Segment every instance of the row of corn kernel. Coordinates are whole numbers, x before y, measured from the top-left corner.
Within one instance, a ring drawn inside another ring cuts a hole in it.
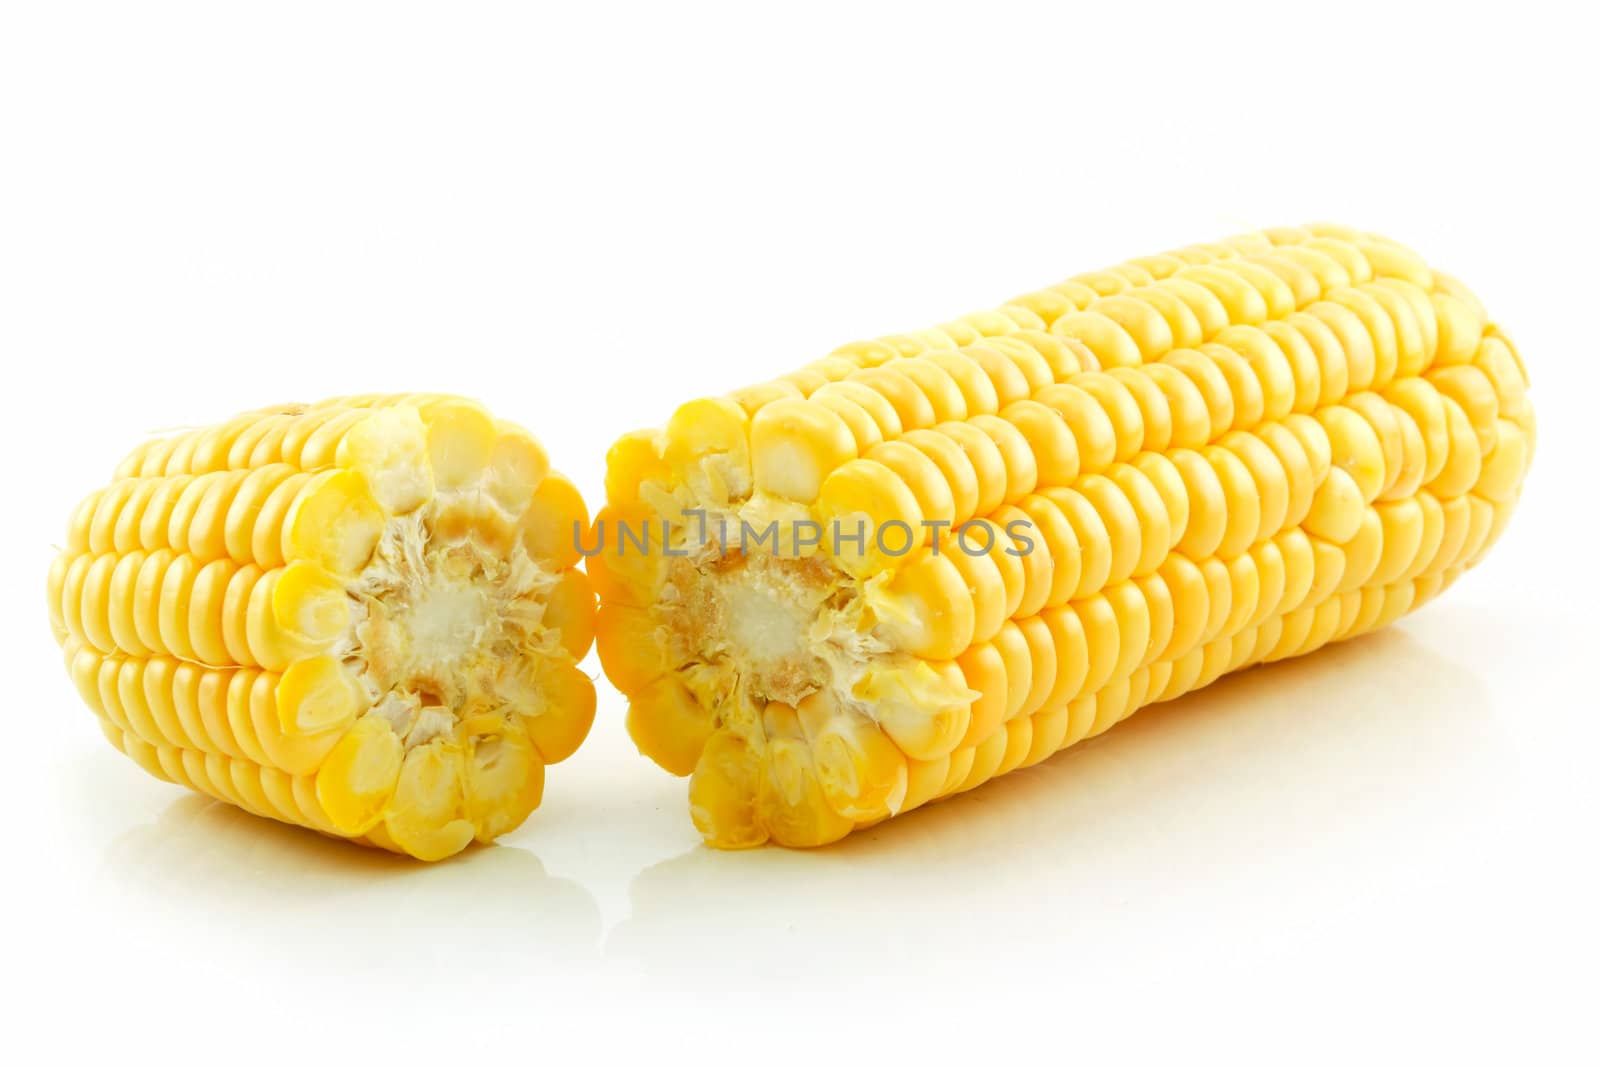
[[[116,724],[102,717],[101,726],[109,741],[151,774],[234,805],[254,814],[296,826],[309,827],[333,836],[341,836],[317,796],[315,776],[289,774],[281,770],[217,754],[148,743],[120,729]]]
[[[1261,235],[1248,235],[1181,257],[1154,257],[1077,278],[1045,292],[1044,305],[1060,305],[1039,316],[1013,303],[997,312],[979,313],[942,328],[849,345],[785,378],[735,394],[752,413],[771,400],[808,396],[831,383],[850,379],[859,367],[877,368],[895,359],[1001,339],[1008,335],[1051,328],[1060,337],[1083,341],[1109,366],[1134,365],[1174,348],[1189,347],[1207,341],[1233,323],[1244,326],[1308,307],[1331,290],[1358,287],[1319,312],[1347,331],[1349,315],[1374,323],[1379,308],[1400,319],[1399,335],[1413,338],[1412,319],[1419,319],[1415,292],[1396,291],[1393,281],[1428,287],[1434,276],[1410,251],[1379,238],[1363,235],[1317,236],[1309,232],[1280,231],[1277,246]],[[1304,328],[1323,333],[1320,322]]]
[[[247,760],[144,740],[105,716],[99,718],[107,739],[153,775],[196,790],[260,816],[423,858],[441,858],[458,850],[474,835],[475,823],[459,818],[444,827],[450,840],[438,842],[434,852],[414,837],[398,844],[380,823],[359,836],[341,831],[321,796],[331,773],[343,781],[336,793],[361,792],[365,777],[357,764],[370,760],[370,753],[361,753],[362,732],[359,728],[345,735],[316,774],[294,774]],[[437,767],[427,766],[443,759],[461,775],[460,748],[450,745],[449,756],[434,742],[401,754],[398,740],[391,738],[402,786],[410,785],[416,801],[430,801],[448,808],[462,808],[462,781],[443,782]],[[532,791],[542,791],[542,764],[533,763]],[[430,812],[408,809],[402,816],[425,823]],[[487,825],[481,833],[487,841],[507,826]],[[367,803],[382,802],[383,797],[367,797]],[[380,724],[370,734],[388,730]],[[472,812],[475,817],[485,818],[486,812]]]
[[[1255,633],[1264,628],[1275,637],[1261,642],[1259,655],[1233,657],[1199,681],[1245,663],[1297,654],[1327,641],[1380,626],[1432,595],[1481,555],[1510,514],[1510,505],[1528,459],[1519,427],[1511,425],[1507,447],[1490,452],[1501,472],[1482,480],[1483,495],[1459,495],[1443,504],[1427,492],[1365,509],[1360,528],[1376,536],[1351,547],[1366,558],[1341,585],[1343,596],[1336,601],[1342,611],[1313,606],[1256,620]],[[978,761],[982,770],[992,764],[1002,772],[1013,762],[993,756],[1002,741],[993,736],[980,743],[987,745],[991,759]],[[1118,627],[1107,627],[1107,634],[1145,633],[1137,623],[1124,619]],[[1043,745],[1034,747],[1038,759],[1059,747],[1048,731]],[[1032,728],[1011,726],[1007,742],[1014,757],[1018,747],[1016,735]],[[994,689],[993,674],[985,680],[971,679],[973,689]],[[990,776],[983,770],[966,781],[967,788]],[[1364,589],[1347,588],[1375,578],[1375,584]],[[1046,700],[1058,712],[1062,705],[1056,700]],[[1041,661],[1035,644],[1032,663]],[[1313,619],[1321,623],[1312,634]]]
[[[1281,523],[1298,524],[1304,507],[1305,467],[1309,455],[1315,452],[1320,470],[1312,479],[1321,482],[1331,450],[1341,462],[1332,484],[1319,492],[1350,495],[1345,468],[1360,473],[1369,484],[1354,486],[1363,499],[1392,499],[1408,495],[1425,480],[1442,498],[1461,494],[1476,481],[1483,446],[1471,438],[1478,430],[1453,401],[1419,379],[1396,385],[1398,405],[1371,393],[1357,394],[1318,412],[1315,422],[1301,420],[1294,435],[1275,427],[1261,431],[1270,446],[1237,431],[1204,456],[1214,470],[1208,473],[1192,453],[1181,453],[1189,495],[1200,501],[1217,499],[1216,487],[1231,488],[1232,514],[1249,513],[1254,501],[1265,501],[1264,529],[1251,531],[1245,523],[1229,541],[1234,551],[1277,530]],[[927,518],[947,518],[924,501],[938,501],[938,483],[925,468],[919,472],[902,459],[898,473],[915,489],[909,496]],[[1498,434],[1513,442],[1496,471],[1507,482],[1520,470],[1519,428],[1509,424]],[[1091,439],[1095,424],[1083,413],[1097,411],[1097,404],[1080,404],[1079,435],[1055,419],[1052,430],[1072,449],[1077,438]],[[882,469],[877,469],[877,498],[890,501],[905,496]],[[1006,479],[1010,496],[1026,490],[1039,479],[1030,467],[1021,476]],[[1129,514],[1128,529],[1150,529],[1152,508]],[[1286,474],[1291,490],[1299,485],[1301,499],[1285,505],[1276,489]],[[1107,434],[1102,430],[1095,467],[1116,457]],[[1148,470],[1166,470],[1172,458],[1153,454],[1140,457]],[[1492,394],[1476,406],[1493,419],[1497,405]],[[1124,451],[1140,446],[1136,423],[1133,433],[1117,435],[1129,441]],[[1146,480],[1125,470],[1122,489]],[[862,468],[845,466],[835,472],[857,478]],[[1183,547],[1193,555],[1209,554],[1191,541]],[[954,499],[954,488],[947,483],[943,499]],[[1425,419],[1421,429],[1407,406]],[[1294,506],[1287,516],[1278,513],[1282,506]],[[1110,485],[1084,479],[1086,485]],[[1497,433],[1491,421],[1487,433]],[[871,495],[857,492],[850,499]]]
[[[1257,662],[1269,662],[1303,655],[1334,641],[1381,627],[1430,598],[1459,575],[1459,569],[1410,582],[1353,591],[1263,622],[1232,636],[1218,637],[1178,658],[1154,662],[1087,695],[1009,720],[982,741],[931,761],[910,761],[910,786],[901,809],[902,813],[935,799],[974,788],[1018,768],[1035,764],[1081,740],[1098,735],[1143,707],[1174,699],[1209,684],[1227,673]]]
[[[1301,379],[1309,378],[1319,359],[1336,374],[1344,361],[1340,357],[1340,341],[1354,342],[1357,386],[1362,384],[1368,364],[1380,385],[1391,367],[1408,370],[1422,352],[1442,349],[1446,365],[1457,340],[1476,337],[1475,309],[1467,298],[1439,292],[1430,299],[1413,279],[1381,278],[1374,282],[1361,280],[1356,289],[1331,291],[1332,300],[1315,304],[1313,313],[1296,314],[1293,322],[1263,323],[1293,361]],[[1225,333],[1258,352],[1269,352],[1254,325],[1228,325],[1229,308],[1204,286],[1190,285],[1191,298],[1203,293],[1198,306],[1205,309],[1207,299],[1216,302],[1207,313],[1209,328],[1189,330],[1181,328],[1165,341],[1147,343],[1138,358],[1120,357],[1107,360],[1111,364],[1131,364],[1156,358],[1175,348]],[[1258,308],[1235,297],[1232,312],[1253,319],[1271,309],[1263,297]],[[1349,275],[1334,273],[1325,280],[1329,286],[1344,283]],[[1131,337],[1119,332],[1117,349],[1136,344]],[[1147,335],[1161,331],[1147,324],[1138,331]],[[1330,384],[1322,400],[1330,399],[1338,390]],[[1362,358],[1367,347],[1372,347],[1372,360]],[[1358,327],[1371,335],[1364,341],[1358,335]],[[1303,295],[1320,297],[1321,287]],[[1420,276],[1424,285],[1432,277],[1424,271]],[[1193,313],[1181,300],[1168,306],[1181,306]],[[1457,353],[1457,358],[1470,355],[1469,351]],[[1301,389],[1308,399],[1311,390]]]
[[[1078,381],[1055,389],[1079,401],[1071,408],[1059,401],[1052,411],[1070,410],[1071,418],[1043,417],[1026,426],[1027,449],[1011,449],[1010,463],[990,437],[966,424],[952,424],[948,436],[930,431],[920,450],[902,441],[881,445],[863,460],[844,462],[830,477],[834,482],[871,480],[878,498],[895,501],[907,515],[958,525],[1005,502],[1018,501],[1037,484],[1063,486],[1077,483],[1081,474],[1110,473],[1125,492],[1138,494],[1131,486],[1171,484],[1171,437],[1163,432],[1157,440],[1141,439],[1137,414],[1121,416],[1134,429],[1108,433],[1107,405],[1084,393],[1094,375],[1084,375]],[[1371,498],[1391,499],[1408,495],[1420,484],[1435,486],[1441,496],[1459,495],[1474,483],[1482,455],[1492,454],[1493,437],[1486,451],[1481,440],[1486,433],[1515,438],[1511,428],[1497,431],[1497,405],[1492,396],[1478,405],[1488,428],[1475,427],[1458,404],[1422,378],[1395,384],[1391,394],[1358,393],[1316,412],[1316,417],[1289,415],[1284,422],[1258,426],[1254,437],[1231,429],[1206,454],[1209,463],[1239,486],[1246,472],[1259,488],[1273,486],[1281,473],[1303,491],[1307,464],[1313,462],[1319,483],[1332,449],[1342,458],[1360,456],[1365,477],[1382,479]],[[1156,449],[1136,456],[1137,468],[1111,466],[1145,443]],[[949,441],[963,436],[968,447],[938,452],[929,443]],[[1196,476],[1193,451],[1187,452],[1190,491]],[[820,490],[824,507],[828,506],[829,480]],[[979,485],[990,487],[988,500],[978,497]],[[1133,376],[1155,370],[1156,365],[1132,372]],[[873,494],[850,493],[852,499]]]
[[[1138,451],[1147,437],[1172,436],[1172,425],[1186,444],[1215,439],[1231,430],[1251,429],[1264,419],[1280,419],[1296,408],[1314,410],[1324,397],[1298,399],[1287,361],[1276,344],[1264,340],[1258,357],[1253,363],[1222,344],[1168,353],[1159,364],[1142,366],[1119,378],[1091,373],[1077,374],[1068,382],[1044,385],[1005,408],[1001,417],[956,424],[935,423],[931,405],[919,415],[903,397],[897,410],[901,424],[947,432],[952,424],[986,431],[1003,460],[1013,495],[1027,491],[1026,481],[1039,479],[1040,456],[1051,477],[1067,481],[1078,471],[1089,470]],[[807,401],[782,401],[759,410],[749,430],[759,459],[763,440],[802,431],[817,455],[818,477],[859,455],[864,441],[853,423],[826,406]],[[1438,383],[1461,394],[1474,413],[1468,420],[1478,430],[1494,414],[1493,393],[1486,375],[1474,369],[1465,374],[1441,374]],[[765,471],[756,468],[757,486],[806,501],[820,488],[782,467]],[[1080,439],[1094,442],[1092,451],[1066,441],[1058,420],[1047,417],[1050,410],[1062,416]],[[1017,445],[1018,426],[1032,434],[1028,450]],[[1348,378],[1328,396],[1344,398],[1353,383]],[[869,447],[868,456],[885,455],[892,441]],[[894,427],[877,427],[878,436],[888,436]],[[1364,388],[1372,381],[1354,381]]]
[[[239,562],[260,561],[269,566],[282,561],[281,539],[284,522],[302,496],[321,487],[311,485],[315,475],[288,464],[274,464],[250,471],[230,470],[202,474],[121,478],[86,499],[70,524],[67,547],[70,551],[119,552],[168,548],[206,559],[230,557]]]
[[[262,666],[280,673],[296,660],[329,652],[346,637],[350,623],[350,608],[344,585],[322,568],[302,561],[268,570],[222,558],[201,565],[195,557],[163,549],[152,553],[136,550],[121,554],[62,556],[50,576],[50,607],[59,631],[105,653],[120,652],[135,656],[167,655],[212,666]]]
[[[1132,577],[1153,573],[1173,550],[1199,560],[1218,554],[1228,559],[1309,519],[1310,529],[1342,542],[1357,533],[1361,504],[1393,501],[1392,487],[1403,486],[1408,498],[1424,477],[1424,449],[1403,449],[1398,425],[1411,419],[1374,394],[1362,394],[1347,405],[1333,405],[1312,417],[1296,415],[1294,427],[1271,426],[1254,435],[1235,431],[1201,453],[1185,449],[1135,456],[1139,464],[1113,464],[1106,475],[1078,476],[1070,485],[1031,491],[1035,477],[1017,487],[1030,492],[1018,502],[1051,565],[1033,570],[1038,589],[1025,589],[1028,571],[1009,554],[993,552],[971,556],[930,545],[904,562],[897,584],[947,591],[952,599],[935,614],[957,622],[927,636],[933,644],[911,644],[907,650],[935,659],[958,655],[972,640],[983,641],[1024,602],[1041,607],[1082,598]],[[871,493],[853,492],[837,510],[844,515],[863,498],[889,503],[896,519],[919,514],[915,494],[900,500],[893,471],[881,470]],[[1509,446],[1501,455],[1509,460],[1496,475],[1498,493],[1519,478],[1525,449]],[[1453,467],[1442,464],[1431,487],[1444,497],[1461,494],[1470,484],[1441,480]],[[982,597],[1003,597],[1009,609],[985,608]],[[1453,450],[1464,455],[1477,447],[1469,436]],[[1374,420],[1387,429],[1381,440]]]
[[[1210,557],[1200,565],[1175,552],[1157,570],[1036,615],[1006,619],[992,638],[975,642],[956,658],[968,688],[983,693],[975,706],[967,742],[980,741],[994,724],[1048,706],[1056,706],[1104,683],[1123,667],[1132,668],[1187,652],[1192,647],[1334,592],[1344,573],[1344,556],[1331,546],[1319,545],[1299,530],[1290,530],[1227,562]]]
[[[270,676],[247,670],[206,672],[186,703],[181,695],[162,709],[167,683],[180,695],[183,684],[174,677],[187,665],[138,660],[104,660],[69,643],[69,667],[110,741],[157,777],[186,785],[264,816],[346,837],[321,791],[331,787],[343,813],[351,795],[381,806],[389,794],[370,792],[370,740],[387,741],[402,787],[413,793],[395,817],[417,823],[399,844],[380,823],[355,836],[383,848],[429,858],[452,854],[474,835],[487,841],[518,824],[542,792],[543,764],[567,757],[577,742],[554,737],[538,715],[513,721],[474,721],[464,744],[435,741],[404,752],[386,725],[370,718],[333,732],[313,753],[310,738],[285,738],[278,732]],[[501,809],[483,800],[494,789],[491,779],[511,761],[525,766],[527,799],[518,807]],[[443,827],[444,835],[431,843],[430,804],[444,811],[466,812]],[[493,741],[481,762],[474,749],[480,734]],[[183,745],[177,739],[187,740],[229,749],[225,752]],[[206,693],[206,681],[228,679]],[[152,671],[164,675],[151,687]]]
[[[1231,344],[1216,343],[1164,353],[1157,362],[1100,373],[1073,373],[1068,381],[1029,382],[997,410],[998,420],[979,421],[970,408],[939,411],[908,377],[880,367],[884,375],[905,387],[897,391],[881,384],[876,395],[890,403],[873,413],[859,399],[871,389],[826,402],[780,401],[758,411],[750,431],[753,441],[804,424],[822,453],[823,467],[859,456],[872,458],[912,429],[948,433],[952,425],[975,425],[993,439],[994,449],[1013,461],[1008,470],[1013,482],[1027,477],[1029,462],[1020,449],[1004,447],[1018,428],[1034,447],[1033,465],[1046,467],[1052,480],[1069,481],[1074,454],[1079,470],[1088,470],[1146,447],[1159,451],[1163,438],[1192,447],[1296,412],[1307,413],[1359,394],[1396,387],[1404,393],[1412,379],[1394,377],[1413,368],[1356,360],[1360,373],[1351,374],[1342,350],[1374,351],[1366,325],[1357,322],[1341,336],[1329,333],[1296,370],[1286,352],[1313,347],[1292,324],[1280,322],[1278,338],[1251,327],[1237,327]],[[1518,364],[1504,340],[1489,336],[1470,352],[1466,366],[1450,364],[1429,373],[1425,380],[1442,396],[1454,400],[1476,432],[1483,433],[1495,416],[1497,385],[1518,406],[1525,405]],[[1075,453],[1059,442],[1061,431],[1049,411],[1062,415],[1076,431],[1112,429],[1099,451]],[[1406,358],[1420,370],[1434,360],[1426,348],[1417,348]],[[974,355],[969,349],[948,353],[952,363]],[[967,419],[965,423],[939,419],[942,414]],[[905,360],[906,367],[922,365],[923,360]]]
[[[972,787],[1025,762],[1034,762],[1085,736],[1092,736],[1145,704],[1172,699],[1242,666],[1300,655],[1329,642],[1377,629],[1431,598],[1482,557],[1510,516],[1513,495],[1491,502],[1473,493],[1455,500],[1449,513],[1428,494],[1420,492],[1416,500],[1398,502],[1395,507],[1413,504],[1425,515],[1437,514],[1434,524],[1423,518],[1408,525],[1415,530],[1379,576],[1377,553],[1353,572],[1360,581],[1341,576],[1335,591],[1321,599],[1309,594],[1301,606],[1255,616],[1231,635],[1229,627],[1185,654],[1138,667],[1097,687],[1081,685],[1088,694],[1063,701],[1054,693],[1039,712],[1006,720],[1004,728],[977,742],[980,753],[967,777],[933,795]],[[1074,651],[1075,631],[1055,626],[1049,633],[1068,633],[1068,642],[1051,648],[1046,658],[1031,644],[1029,670],[1064,658],[1081,663],[1112,655],[1110,648]],[[1107,640],[1145,633],[1138,619],[1126,617],[1101,629]],[[1154,684],[1140,672],[1168,673],[1166,684]],[[1249,582],[1237,581],[1227,596],[1235,596]],[[994,686],[993,675],[973,683]],[[1318,577],[1312,584],[1324,588],[1328,582]],[[1075,725],[1063,728],[1062,715]]]
[[[1506,448],[1518,466],[1485,497],[1473,494],[1444,501],[1423,489],[1413,497],[1363,506],[1343,544],[1309,536],[1293,525],[1235,557],[1202,555],[1200,565],[1175,550],[1162,560],[1160,568],[1096,587],[1086,598],[1074,595],[1064,607],[1046,607],[1043,626],[1025,657],[1016,655],[1018,630],[1012,629],[1011,664],[1020,660],[1031,668],[1073,661],[1082,668],[1067,688],[1054,690],[1042,703],[1054,706],[1169,652],[1176,624],[1174,602],[1180,603],[1188,640],[1211,640],[1295,610],[1308,598],[1313,604],[1330,595],[1408,582],[1472,564],[1486,549],[1509,507],[1527,460],[1526,453]],[[1007,659],[981,631],[972,646],[957,654],[969,687],[989,696],[976,704],[967,743],[979,740],[998,717],[995,709],[1004,702],[1013,714],[1042,686],[1037,678],[1015,681],[1016,671],[997,670]],[[948,617],[960,620],[974,616],[958,600],[967,590],[955,588],[955,600],[940,609]],[[946,652],[950,647],[916,649],[925,655]],[[994,629],[998,633],[1019,621],[1013,617]],[[972,631],[957,627],[956,644]],[[1142,651],[1143,655],[1130,661],[1129,651]]]
[[[312,405],[286,405],[246,412],[218,425],[153,438],[134,448],[113,473],[116,478],[192,475],[286,464],[306,471],[333,465],[348,432],[375,407],[424,407],[440,398],[429,394],[398,394],[332,398]]]
[[[353,701],[346,709],[347,714],[314,730],[290,729],[298,717],[291,703],[306,688],[293,682],[284,688],[281,675],[250,668],[209,668],[164,657],[143,658],[101,654],[71,638],[63,645],[68,671],[87,705],[122,730],[144,741],[250,761],[294,773],[313,773],[340,737],[358,707]]]

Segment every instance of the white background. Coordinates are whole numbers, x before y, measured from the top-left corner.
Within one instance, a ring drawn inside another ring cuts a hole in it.
[[[5,1052],[129,1057],[430,1062],[482,1049],[528,1062],[631,1044],[655,1060],[921,1063],[1034,1054],[1092,1064],[1126,1056],[1524,1055],[1544,1061],[1593,1056],[1596,938],[1596,348],[1595,72],[1590,33],[1535,5],[976,4],[958,16],[920,5],[268,5],[9,4],[0,18],[0,348],[6,396],[0,580],[8,725],[0,765]],[[698,847],[678,782],[636,756],[607,685],[590,743],[549,775],[545,806],[500,845],[427,869],[256,820],[150,779],[106,745],[66,679],[46,626],[43,577],[70,508],[142,434],[273,402],[363,391],[437,389],[477,396],[536,431],[593,501],[610,439],[664,419],[678,401],[772,376],[847,340],[931,324],[1079,271],[1248,228],[1320,218],[1394,235],[1469,282],[1518,341],[1534,378],[1541,446],[1520,515],[1485,566],[1390,632],[1225,682],[1038,767],[816,853],[717,854]]]

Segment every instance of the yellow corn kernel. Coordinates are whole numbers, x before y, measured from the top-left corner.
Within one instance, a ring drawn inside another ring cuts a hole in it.
[[[836,563],[847,572],[860,573],[891,554],[902,555],[921,544],[923,533],[923,513],[918,500],[899,474],[873,459],[855,459],[838,466],[822,483],[815,511],[828,532],[860,533],[860,537],[848,541],[844,537],[830,538]],[[889,531],[891,523],[902,525],[900,529]]]
[[[465,848],[474,836],[474,824],[465,817],[465,764],[461,750],[456,744],[436,739],[412,749],[405,756],[392,796],[385,807],[382,825],[388,839],[413,856],[430,861],[445,858]]]
[[[587,508],[580,494],[570,481],[554,473],[536,488],[519,522],[520,538],[528,556],[554,572],[573,567],[581,557],[580,545],[589,524]]]
[[[1144,359],[1138,340],[1116,319],[1099,311],[1094,304],[1091,309],[1066,315],[1052,324],[1051,331],[1055,335],[1079,341],[1092,351],[1103,367],[1136,366]]]
[[[802,701],[796,712],[814,756],[819,785],[830,806],[841,815],[854,820],[872,819],[896,812],[904,800],[908,783],[907,756],[902,747],[895,743],[867,716],[843,710],[829,694],[819,692]]]
[[[587,736],[594,720],[597,698],[592,680],[572,662],[559,660],[541,663],[533,702],[517,706],[530,740],[545,764],[559,763],[571,756]]]
[[[379,504],[393,514],[409,513],[433,495],[433,471],[427,457],[427,428],[414,408],[374,410],[349,430],[340,442],[336,453],[335,466],[361,474]],[[280,469],[290,473],[297,469],[285,463]]]
[[[669,773],[684,776],[692,773],[707,739],[715,728],[715,721],[711,713],[699,704],[687,686],[673,674],[668,674],[630,693],[627,729],[638,748]]]
[[[935,759],[954,750],[967,732],[970,719],[970,695],[964,691],[947,670],[936,670],[923,661],[908,667],[885,667],[870,671],[852,689],[849,695],[876,708],[875,716],[882,729],[908,757],[915,759]]]
[[[382,820],[399,776],[404,754],[401,740],[382,718],[368,717],[360,720],[334,748],[316,775],[318,801],[337,830],[351,836],[364,834]]]
[[[848,426],[837,414],[818,404],[799,400],[781,400],[763,407],[751,422],[750,435],[755,486],[759,490],[800,503],[809,503],[816,499],[825,478],[837,467],[855,455],[855,443]]]
[[[749,744],[739,735],[728,729],[721,729],[710,735],[703,744],[690,784],[689,803],[692,821],[709,843],[719,848],[733,849],[760,845],[768,840],[769,832],[758,812],[758,801],[762,784],[761,763]]]
[[[670,471],[661,455],[660,433],[654,431],[640,431],[626,435],[613,444],[606,457],[605,485],[608,498],[620,506],[637,503],[637,492],[640,486],[649,482],[662,483],[669,477]]]
[[[538,805],[542,797],[545,764],[543,749],[537,750],[517,720],[491,714],[470,719],[462,724],[464,779],[464,813],[473,826],[476,839],[485,844],[519,826]]]
[[[365,477],[356,471],[332,470],[317,476],[292,505],[283,527],[282,556],[287,561],[304,560],[315,562],[334,574],[347,576],[355,574],[366,566],[383,532],[386,516],[368,489]]]
[[[665,629],[653,612],[621,603],[609,603],[599,612],[597,620],[597,639],[607,677],[620,690],[631,694],[666,674],[673,666],[665,637]]]
[[[1317,418],[1328,434],[1333,465],[1351,476],[1364,501],[1371,502],[1383,491],[1387,474],[1383,445],[1371,424],[1349,407],[1334,405],[1317,412]]]
[[[950,554],[936,554],[924,550],[910,563],[901,568],[878,591],[868,590],[865,594],[878,618],[878,624],[893,645],[923,659],[942,660],[953,658],[972,643],[977,623],[973,594]]]

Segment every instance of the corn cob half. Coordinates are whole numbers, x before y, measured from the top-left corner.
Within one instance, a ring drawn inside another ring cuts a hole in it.
[[[1383,625],[1430,599],[1482,557],[1509,520],[1533,452],[1535,427],[1521,358],[1470,291],[1395,242],[1339,226],[1316,225],[1244,235],[1086,274],[935,328],[849,345],[776,381],[680,407],[663,430],[629,434],[612,448],[591,573],[600,594],[599,647],[607,675],[630,699],[628,727],[641,752],[690,782],[691,816],[713,846],[816,845],[1041,760],[1155,702],[1173,699],[1235,669],[1297,655]]]
[[[71,675],[109,740],[152,774],[270,817],[432,861],[517,827],[541,800],[545,765],[567,758],[585,737],[595,713],[594,685],[576,666],[593,642],[594,596],[578,562],[573,523],[588,525],[583,502],[531,436],[468,401],[436,394],[350,398],[249,412],[213,427],[156,438],[136,448],[76,512],[49,577],[50,618]]]

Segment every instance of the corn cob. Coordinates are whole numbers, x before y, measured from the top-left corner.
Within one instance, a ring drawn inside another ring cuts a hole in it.
[[[1518,352],[1466,288],[1395,242],[1340,226],[1270,229],[1086,274],[935,328],[852,344],[775,381],[680,407],[663,430],[629,434],[612,447],[590,572],[601,598],[597,641],[606,673],[629,698],[628,729],[642,752],[689,783],[691,817],[712,846],[819,845],[1030,764],[1234,670],[1297,655],[1378,628],[1427,601],[1477,562],[1506,526],[1534,450],[1534,421]],[[655,551],[641,551],[639,531],[659,531]]]
[[[594,717],[594,685],[576,666],[592,645],[594,597],[578,562],[572,524],[588,525],[583,502],[529,434],[456,397],[417,395],[360,397],[253,411],[212,427],[157,438],[140,445],[76,511],[48,579],[51,622],[71,675],[111,743],[153,774],[271,818],[433,861],[517,827],[540,802],[546,764],[561,761],[581,743]]]

